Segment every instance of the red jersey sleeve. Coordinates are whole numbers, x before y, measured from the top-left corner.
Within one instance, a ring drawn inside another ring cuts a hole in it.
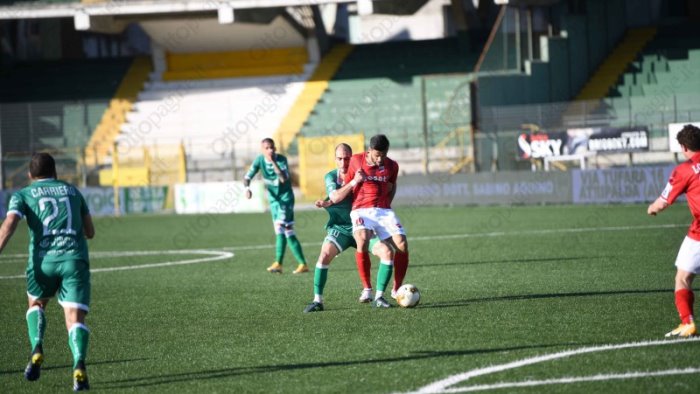
[[[668,182],[661,195],[661,198],[669,204],[671,204],[682,194],[686,191],[688,183],[694,173],[688,164],[684,163],[675,168],[669,178]]]
[[[392,160],[393,166],[390,176],[389,182],[393,183],[391,184],[396,184],[399,171],[399,166],[397,162],[393,161]]]
[[[346,175],[345,176],[344,184],[347,184],[351,182],[354,178],[357,171],[357,170],[361,168],[361,164],[360,157],[356,154],[352,156],[351,157],[351,158]]]

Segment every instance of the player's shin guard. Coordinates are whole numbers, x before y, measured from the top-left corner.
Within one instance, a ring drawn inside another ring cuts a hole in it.
[[[323,265],[319,262],[316,266],[314,274],[314,289],[315,297],[319,299],[314,301],[321,302],[323,293],[327,279],[328,271],[328,265]]]
[[[692,290],[686,289],[680,289],[675,292],[675,302],[682,324],[688,324],[693,321],[693,314],[694,294]]]
[[[41,352],[41,348],[43,343],[43,339],[46,326],[46,321],[43,309],[38,306],[34,306],[29,308],[26,314],[26,319],[29,339],[31,344],[32,352],[38,351]]]
[[[290,248],[295,258],[299,264],[306,264],[306,262],[302,249],[301,245],[296,236],[293,234],[286,237],[289,243]]]
[[[360,278],[365,289],[372,289],[371,280],[371,262],[369,252],[357,251],[355,255],[356,260],[356,264]]]
[[[408,252],[396,251],[394,259],[394,283],[393,290],[398,291],[402,284],[406,275],[409,262],[409,256]]]
[[[376,289],[377,293],[377,298],[381,297],[386,289],[391,278],[393,269],[393,262],[389,261],[380,261],[380,264],[377,276],[377,285]]]
[[[277,234],[276,237],[276,260],[274,260],[280,264],[283,264],[283,261],[285,253],[287,241],[287,238],[283,235],[285,234]]]
[[[88,348],[89,334],[88,328],[83,323],[74,323],[71,327],[68,333],[68,340],[70,349],[73,355],[73,369],[77,369],[79,365],[84,365],[86,358]]]

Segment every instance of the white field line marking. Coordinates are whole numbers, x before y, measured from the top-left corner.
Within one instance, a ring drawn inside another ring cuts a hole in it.
[[[700,373],[700,368],[686,368],[684,369],[673,369],[660,371],[630,372],[619,374],[601,374],[589,376],[571,377],[566,377],[557,379],[539,380],[531,380],[519,382],[504,382],[500,383],[471,386],[460,388],[448,389],[443,392],[448,393],[457,393],[481,391],[508,388],[525,387],[529,387],[558,384],[565,384],[583,382],[589,382],[632,379],[651,377],[690,374],[695,374]]]
[[[120,252],[98,252],[90,254],[94,256],[113,257],[144,256],[149,255],[189,255],[191,254],[208,255],[209,257],[175,261],[170,261],[158,263],[123,266],[116,267],[91,269],[90,273],[103,272],[108,272],[141,269],[165,267],[210,262],[222,260],[230,258],[234,256],[232,252],[208,250],[176,250],[172,251],[142,251]],[[20,279],[25,278],[25,275],[16,275],[14,276],[0,276],[0,280],[5,279]]]
[[[423,241],[449,239],[469,238],[476,237],[493,237],[504,236],[527,235],[540,235],[566,233],[596,232],[601,231],[618,231],[641,230],[668,228],[687,227],[689,224],[667,224],[663,225],[633,226],[598,227],[578,228],[547,229],[537,230],[531,230],[504,232],[472,233],[447,235],[408,237],[410,241]]]
[[[700,341],[700,336],[682,340],[662,340],[637,342],[618,344],[612,344],[575,349],[518,360],[513,362],[476,369],[463,373],[451,376],[418,389],[416,392],[421,394],[430,393],[446,393],[451,392],[449,387],[468,380],[474,377],[491,374],[535,364],[582,354],[622,349],[655,346],[661,346],[687,343]],[[463,388],[456,388],[453,390],[460,390]]]
[[[574,233],[604,231],[619,231],[644,230],[670,228],[687,227],[689,224],[663,224],[661,225],[632,226],[598,227],[558,229],[529,230],[505,232],[451,234],[428,236],[417,236],[413,237],[409,235],[408,239],[411,241],[427,241],[469,238],[506,236],[527,235],[540,235],[566,233]],[[272,244],[262,244],[260,245],[250,245],[216,248],[216,250],[231,251],[252,250],[267,249],[275,246]],[[90,255],[97,257],[121,257],[120,252],[91,252]],[[29,254],[22,254],[2,255],[9,258],[27,258]],[[301,246],[317,246],[322,243],[317,242],[304,242]],[[145,251],[140,253],[148,254],[152,251]],[[160,252],[153,251],[155,254]],[[185,251],[175,251],[178,252],[187,252]]]
[[[559,229],[527,230],[523,231],[503,232],[473,233],[410,237],[410,241],[427,241],[468,238],[506,236],[523,235],[541,235],[563,233],[575,233],[601,231],[622,231],[685,227],[687,224],[664,224],[662,225],[633,226],[598,227]],[[130,255],[178,254],[186,254],[193,251],[183,250],[177,250],[173,251],[150,251],[118,252],[114,251],[110,252],[92,252],[91,256],[107,258],[119,257]],[[217,249],[223,251],[257,250],[270,248],[275,245],[266,244],[264,245],[256,245],[225,247]],[[4,256],[8,258],[27,258],[29,254],[13,254]],[[24,278],[23,274],[22,276],[0,276],[0,279],[9,279]],[[311,243],[307,242],[301,244],[304,246],[317,246],[321,244],[317,243]],[[120,270],[133,269],[138,269],[124,267]],[[169,262],[159,264],[176,265]],[[151,268],[145,265],[143,266],[132,266],[137,267]],[[224,259],[234,255],[219,258]],[[95,270],[91,270],[91,272],[100,272]],[[8,261],[2,261],[4,264]]]
[[[21,263],[26,264],[28,255],[25,254],[23,257],[7,257],[3,258],[0,262],[0,264],[14,264]],[[13,255],[16,256],[18,255]]]
[[[620,231],[643,230],[684,227],[688,227],[688,224],[664,224],[660,225],[632,226],[596,227],[580,228],[529,230],[505,232],[470,233],[458,234],[451,234],[428,236],[408,236],[408,241],[426,241],[456,239],[466,238],[489,237],[507,236],[528,235],[540,235],[566,233],[575,233],[605,231]],[[269,245],[258,245],[225,247],[220,250],[229,250],[236,251],[243,250],[266,249],[275,245]],[[311,243],[307,242],[301,244],[304,246],[311,246],[318,245],[321,243]]]
[[[111,272],[116,271],[140,269],[173,266],[193,264],[223,260],[233,257],[235,253],[229,252],[203,250],[185,250],[181,251],[164,251],[148,254],[201,254],[213,256],[214,257],[207,257],[194,259],[147,264],[115,267],[105,268],[91,269],[91,273],[96,272]],[[140,253],[136,255],[145,255]]]

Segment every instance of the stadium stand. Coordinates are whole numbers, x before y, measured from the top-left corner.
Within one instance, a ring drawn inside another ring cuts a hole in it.
[[[609,114],[614,119],[613,124],[638,123],[651,125],[651,135],[655,137],[664,137],[667,131],[665,125],[670,122],[695,121],[700,114],[700,107],[697,103],[697,92],[700,86],[700,35],[692,34],[692,29],[682,26],[667,26],[659,28],[657,36],[649,43],[621,77],[616,85],[611,88],[605,101]]]
[[[236,54],[213,55],[223,62],[205,62],[212,54],[199,54],[203,57],[199,61],[196,54],[181,55],[170,58],[170,64],[175,66],[171,74],[155,75],[140,94],[121,129],[121,133],[116,139],[121,153],[134,148],[184,144],[188,157],[188,168],[193,169],[191,179],[197,180],[196,172],[207,172],[207,162],[222,164],[229,174],[233,164],[226,164],[226,160],[247,162],[252,154],[257,153],[260,140],[266,137],[271,137],[303,88],[305,82],[313,72],[315,65],[306,63],[308,57],[300,55],[301,49],[295,48],[282,51],[259,50]],[[225,63],[234,58],[243,59],[263,59],[249,62],[247,67],[225,68]],[[277,72],[293,72],[290,74],[268,75],[273,69]],[[278,68],[282,58],[288,65]],[[207,68],[198,68],[197,64],[210,64]],[[211,78],[226,74],[226,78]],[[225,74],[221,74],[218,70],[225,70]],[[186,77],[194,79],[179,80]]]
[[[569,106],[564,116],[564,122],[571,118],[586,117],[595,112],[598,107],[594,105],[578,105],[576,101],[585,101],[600,100],[604,98],[618,79],[636,58],[649,41],[653,38],[656,33],[656,28],[629,29],[618,45],[612,50],[608,56],[596,70],[588,81],[574,99],[574,103]]]
[[[1,122],[4,136],[8,137],[3,142],[3,150],[7,152],[70,147],[84,146],[100,119],[131,61],[127,58],[105,60],[52,61],[17,64],[9,70],[0,75],[0,100],[3,110]],[[28,125],[28,111],[32,111],[32,115],[39,116],[39,121]]]
[[[168,53],[166,57],[167,65],[167,71],[162,75],[162,79],[166,81],[228,78],[235,78],[253,76],[258,76],[300,74],[304,73],[304,66],[308,61],[306,48],[282,48],[276,49],[253,50],[209,53],[190,53],[186,54]]]
[[[642,28],[638,29],[630,29],[623,38],[619,45],[613,49],[607,58],[596,71],[576,97],[575,100],[594,100],[604,98],[610,89],[633,60],[635,60],[643,48],[653,37],[656,33],[656,28]]]
[[[279,126],[274,137],[281,149],[285,151],[294,139],[322,95],[328,87],[328,81],[333,77],[344,60],[352,50],[352,46],[348,45],[339,44],[334,46],[331,50],[322,60],[314,72],[309,81],[305,83],[304,87],[297,99]]]
[[[104,113],[101,120],[90,137],[85,152],[86,164],[93,166],[105,163],[108,155],[112,149],[116,137],[119,133],[121,126],[126,121],[126,115],[132,108],[138,92],[142,90],[144,83],[148,77],[152,69],[150,59],[141,57],[135,59],[119,86],[107,109]]]
[[[77,166],[82,160],[82,149],[87,143],[93,131],[100,122],[110,101],[132,60],[127,58],[116,59],[70,60],[17,63],[0,73],[0,127],[3,137],[2,151],[7,159],[5,163],[6,179],[10,184],[14,182],[15,175],[20,184],[27,177],[21,167],[26,161],[16,163],[11,159],[13,155],[37,150],[62,151],[75,150],[70,156],[71,166]]]
[[[0,0],[0,5],[4,6],[22,3],[43,3],[47,4],[56,3],[80,3],[82,0],[42,0],[38,1],[32,0]],[[90,0],[83,0],[84,3],[90,2]]]
[[[327,134],[349,134],[361,132],[367,137],[379,133],[387,134],[395,148],[412,148],[425,146],[423,129],[427,126],[430,146],[439,142],[450,132],[450,122],[443,114],[458,87],[468,80],[465,74],[441,77],[427,78],[423,90],[421,77],[426,75],[452,73],[465,73],[471,70],[476,60],[476,55],[461,48],[456,38],[436,40],[395,42],[354,46],[353,50],[329,84],[328,88],[300,132],[305,136],[311,137]],[[470,115],[466,112],[460,113],[462,121]],[[426,109],[422,104],[425,95]]]

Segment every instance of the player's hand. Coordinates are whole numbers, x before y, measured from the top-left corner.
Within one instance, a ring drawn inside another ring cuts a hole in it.
[[[656,215],[658,211],[654,209],[654,204],[650,204],[652,205],[649,205],[647,210],[647,214],[652,216],[656,216]]]
[[[317,201],[313,204],[316,205],[316,208],[326,208],[330,207],[332,203],[328,200],[315,200]]]
[[[245,195],[246,199],[251,199],[252,197],[252,191],[250,189],[246,189],[245,191]]]
[[[357,171],[353,180],[354,180],[358,183],[362,182],[366,179],[366,175],[362,169],[357,170]]]

